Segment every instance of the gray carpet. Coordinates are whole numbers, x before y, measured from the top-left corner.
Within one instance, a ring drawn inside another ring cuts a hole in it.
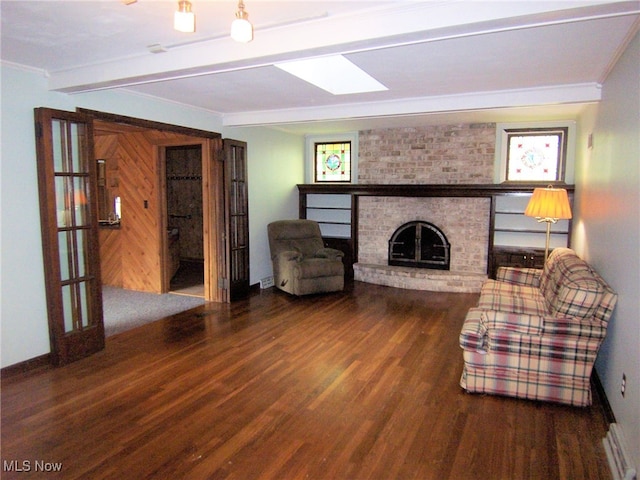
[[[109,286],[103,286],[103,304],[105,333],[107,337],[130,329],[204,304],[204,298],[172,294],[157,294],[127,290]]]

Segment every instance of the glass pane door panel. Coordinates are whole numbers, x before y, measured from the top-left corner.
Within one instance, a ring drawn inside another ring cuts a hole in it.
[[[78,230],[66,230],[58,233],[60,268],[60,281],[66,281],[78,279],[86,276],[86,266],[88,250],[87,247],[87,232],[83,229]]]
[[[73,297],[74,297],[72,289],[74,284],[62,286],[62,301],[63,307],[64,329],[65,332],[70,332],[74,330],[74,318]]]
[[[79,292],[78,298],[80,305],[80,313],[81,317],[79,320],[79,327],[82,328],[89,326],[90,316],[88,310],[88,301],[89,299],[87,289],[87,282],[81,282],[77,285]]]
[[[246,190],[244,182],[233,182],[231,186],[232,190],[232,196],[233,202],[231,206],[232,209],[231,214],[245,214],[246,212],[247,199],[246,198]]]
[[[229,204],[230,214],[233,215],[238,214],[238,192],[237,183],[232,181],[231,186],[230,184],[231,192]]]
[[[87,258],[86,251],[87,253],[86,244],[87,244],[86,231],[82,229],[80,230],[76,230],[75,235],[75,251],[76,249],[75,257],[77,260],[76,262],[77,274],[76,278],[83,278],[86,274],[86,264]]]
[[[67,191],[67,177],[61,176],[55,176],[55,194],[56,202],[57,222],[58,228],[64,228],[71,225],[69,197]]]
[[[84,173],[88,172],[88,163],[83,146],[85,142],[85,129],[83,125],[76,123],[69,123],[69,145],[71,146],[70,151],[72,172],[77,173]]]
[[[63,145],[63,138],[65,121],[57,120],[53,119],[52,122],[52,132],[53,154],[53,163],[55,172],[62,172],[66,170],[64,160],[65,156],[64,154],[66,150]]]
[[[64,317],[64,330],[66,333],[78,330],[90,326],[90,321],[88,291],[87,282],[77,282],[62,286],[63,313]]]
[[[74,223],[75,226],[83,226],[87,225],[88,217],[88,203],[85,191],[87,191],[86,181],[87,177],[73,177],[73,195]]]
[[[60,264],[60,280],[65,281],[69,281],[72,277],[72,265],[71,267],[72,257],[68,254],[70,254],[69,242],[70,232],[66,231],[62,231],[58,233],[59,252]]]
[[[238,220],[237,216],[232,216],[230,219],[231,228],[229,241],[230,239],[230,247],[233,249],[237,248],[239,239],[238,238]]]

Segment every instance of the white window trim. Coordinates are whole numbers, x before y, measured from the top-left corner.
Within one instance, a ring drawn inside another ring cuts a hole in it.
[[[575,162],[576,122],[568,120],[566,121],[530,122],[506,123],[500,123],[496,124],[496,141],[494,167],[494,183],[502,183],[506,181],[507,169],[507,153],[508,145],[507,138],[508,132],[506,130],[515,129],[554,128],[565,127],[568,129],[567,138],[567,147],[565,164],[564,169],[564,182],[570,184],[574,184]]]
[[[317,135],[305,135],[305,175],[306,183],[310,184],[315,183],[330,184],[333,182],[315,182],[315,154],[314,147],[316,143],[343,142],[351,142],[351,184],[357,184],[358,176],[358,170],[357,166],[358,160],[358,132],[348,132],[348,133]]]

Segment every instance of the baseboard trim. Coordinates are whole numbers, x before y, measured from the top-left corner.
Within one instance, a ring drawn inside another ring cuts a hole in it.
[[[607,424],[616,423],[616,419],[607,397],[603,386],[601,382],[595,367],[592,372],[592,376],[591,378],[593,387],[596,394],[600,400],[600,404],[602,408],[602,412]]]
[[[52,367],[51,362],[51,357],[49,353],[43,355],[0,369],[0,377],[2,380],[6,380],[32,372],[41,369],[47,369]]]
[[[636,480],[636,476],[637,472],[629,453],[622,429],[617,424],[612,423],[606,437],[602,440],[612,476],[614,480]]]

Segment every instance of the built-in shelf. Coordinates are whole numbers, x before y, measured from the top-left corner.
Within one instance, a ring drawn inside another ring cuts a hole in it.
[[[528,258],[528,264],[538,264],[540,251],[544,252],[546,236],[546,223],[538,223],[535,219],[524,216],[524,211],[534,188],[545,187],[546,183],[503,183],[499,184],[458,184],[454,185],[436,184],[299,184],[299,217],[318,220],[327,243],[339,238],[342,250],[347,249],[346,255],[354,262],[358,259],[358,199],[363,196],[478,198],[491,198],[490,209],[487,213],[490,224],[487,271],[491,275],[500,263],[510,258]],[[551,247],[570,246],[571,220],[562,220],[551,226]],[[571,204],[573,200],[574,185],[556,183],[555,187],[567,189]]]
[[[536,234],[545,233],[545,231],[530,229],[508,228],[494,228],[494,232],[502,232],[525,233],[529,233]],[[550,234],[553,235],[567,235],[569,231],[551,231]]]
[[[305,202],[306,206],[304,217],[318,222],[324,238],[350,238],[352,229],[352,197],[348,194],[338,194],[334,193],[316,194],[313,193],[306,196]]]

